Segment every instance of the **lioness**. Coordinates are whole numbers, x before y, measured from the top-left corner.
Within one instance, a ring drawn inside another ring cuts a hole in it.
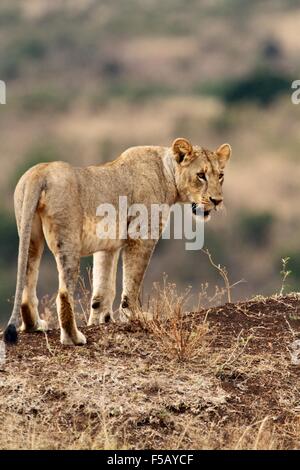
[[[197,205],[204,205],[204,219],[208,220],[211,210],[219,208],[223,200],[222,189],[225,165],[231,154],[230,144],[223,144],[214,152],[191,144],[187,139],[177,138],[170,147],[144,146],[129,148],[116,160],[103,165],[84,168],[75,168],[64,162],[45,163],[36,165],[24,174],[17,185],[14,198],[16,219],[20,238],[16,292],[13,311],[4,335],[5,342],[12,343],[17,341],[17,323],[20,310],[22,319],[21,331],[46,330],[46,322],[39,317],[36,290],[39,266],[44,246],[45,239],[56,260],[59,277],[59,289],[57,299],[57,307],[61,333],[61,343],[65,345],[81,345],[86,343],[86,338],[78,329],[75,321],[73,296],[79,271],[80,257],[94,254],[93,287],[89,324],[108,321],[112,314],[118,258],[122,248],[123,266],[123,292],[119,311],[121,316],[128,319],[139,310],[139,293],[144,274],[158,239],[100,239],[96,229],[99,218],[96,214],[99,204],[109,203],[117,207],[119,195],[127,196],[129,204],[138,203],[149,207],[153,204],[173,204],[177,201],[192,203],[192,211],[196,212]]]

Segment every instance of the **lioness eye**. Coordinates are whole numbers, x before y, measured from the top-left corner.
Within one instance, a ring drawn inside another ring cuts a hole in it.
[[[224,173],[220,173],[219,176],[219,178],[220,180],[224,178]]]
[[[199,172],[201,173],[197,173],[197,177],[202,180],[205,180],[206,182],[206,176],[204,172]]]

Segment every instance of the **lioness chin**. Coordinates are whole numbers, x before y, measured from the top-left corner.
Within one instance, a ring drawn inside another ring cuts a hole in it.
[[[112,318],[118,258],[122,250],[123,266],[123,289],[120,307],[117,317],[126,321],[140,311],[139,294],[144,275],[154,248],[159,239],[102,238],[97,235],[97,208],[103,204],[109,204],[116,208],[117,216],[119,196],[126,196],[129,204],[142,204],[148,208],[153,204],[166,204],[171,206],[177,202],[191,203],[192,211],[196,213],[198,206],[203,207],[205,220],[209,218],[211,211],[220,207],[223,201],[222,188],[225,166],[231,154],[231,147],[226,143],[213,152],[191,144],[187,139],[177,138],[170,147],[144,146],[130,148],[114,161],[103,165],[84,168],[75,168],[64,162],[45,163],[34,166],[23,175],[16,188],[14,197],[16,218],[20,240],[19,249],[17,283],[13,312],[4,334],[5,342],[12,343],[17,341],[17,325],[20,312],[22,320],[21,331],[46,330],[47,324],[39,317],[36,290],[39,267],[45,239],[56,260],[59,277],[59,289],[57,299],[57,307],[61,333],[61,342],[65,345],[81,345],[86,343],[86,337],[78,330],[74,315],[74,292],[79,272],[80,257],[94,254],[93,287],[89,325],[108,321]]]

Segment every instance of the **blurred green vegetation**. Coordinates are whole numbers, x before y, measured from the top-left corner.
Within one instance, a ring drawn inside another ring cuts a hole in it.
[[[55,143],[49,142],[36,142],[25,154],[22,163],[17,167],[12,177],[11,182],[11,186],[15,188],[15,186],[22,175],[29,169],[35,165],[40,163],[44,163],[61,160],[62,158],[61,154]]]
[[[49,88],[37,89],[29,93],[22,95],[19,99],[22,107],[24,111],[31,112],[62,112],[67,111],[70,105],[72,98],[72,94],[67,91],[60,90],[47,87]]]
[[[7,47],[4,56],[2,52],[0,64],[0,74],[2,79],[9,80],[17,78],[21,74],[21,69],[31,61],[39,61],[45,57],[47,52],[47,45],[45,41],[32,33],[26,33],[24,35],[17,39],[12,40]]]
[[[251,245],[262,246],[266,245],[270,240],[272,227],[275,220],[275,216],[270,212],[267,211],[263,212],[251,212],[245,211],[239,215],[238,222],[239,226],[238,233],[240,233],[243,240]]]
[[[225,135],[234,128],[235,122],[234,118],[234,114],[231,109],[224,109],[223,111],[211,120],[211,124],[213,128],[218,134]]]
[[[16,258],[16,249],[18,245],[18,236],[15,221],[13,216],[2,209],[0,209],[0,238],[1,256],[1,260],[4,264],[8,265],[13,262]]]
[[[5,6],[0,12],[0,24],[1,28],[8,28],[12,26],[12,25],[16,25],[20,23],[21,19],[21,13],[20,9],[18,5],[13,5],[9,7]]]
[[[194,87],[196,93],[211,95],[219,98],[227,104],[236,104],[244,102],[250,102],[263,106],[271,104],[277,98],[283,94],[290,94],[291,83],[292,81],[290,77],[283,73],[276,72],[269,69],[258,68],[246,76],[238,79],[224,80]]]
[[[0,71],[1,79],[7,80],[11,80],[16,79],[19,75],[19,63],[15,58],[8,55],[4,57],[6,58],[1,59],[0,66]]]
[[[108,98],[120,98],[126,101],[134,103],[143,103],[153,98],[165,96],[172,95],[176,94],[176,91],[170,87],[162,85],[156,84],[141,84],[127,83],[123,81],[114,84],[114,83],[107,87],[104,94]]]
[[[0,268],[0,325],[3,318],[3,312],[7,312],[9,308],[8,299],[11,299],[14,293],[14,279],[13,270],[16,270],[17,255],[18,247],[18,236],[15,221],[12,215],[8,214],[6,210],[0,208],[0,257],[1,261]]]
[[[21,38],[13,43],[10,50],[8,51],[10,55],[12,55],[21,61],[21,60],[25,60],[29,59],[34,60],[39,60],[45,57],[48,48],[46,42],[40,38],[32,35],[32,36],[25,37]]]

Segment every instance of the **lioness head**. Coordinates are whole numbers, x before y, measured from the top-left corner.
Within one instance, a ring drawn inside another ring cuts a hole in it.
[[[204,220],[208,220],[213,209],[217,209],[221,207],[223,200],[223,196],[222,185],[224,181],[224,168],[231,155],[231,148],[229,144],[222,144],[216,151],[212,151],[196,146],[192,146],[190,142],[183,138],[178,138],[173,142],[172,147],[173,152],[176,163],[175,179],[178,192],[181,202],[188,202],[192,203],[192,210],[196,216],[198,206],[203,208],[204,212]]]

